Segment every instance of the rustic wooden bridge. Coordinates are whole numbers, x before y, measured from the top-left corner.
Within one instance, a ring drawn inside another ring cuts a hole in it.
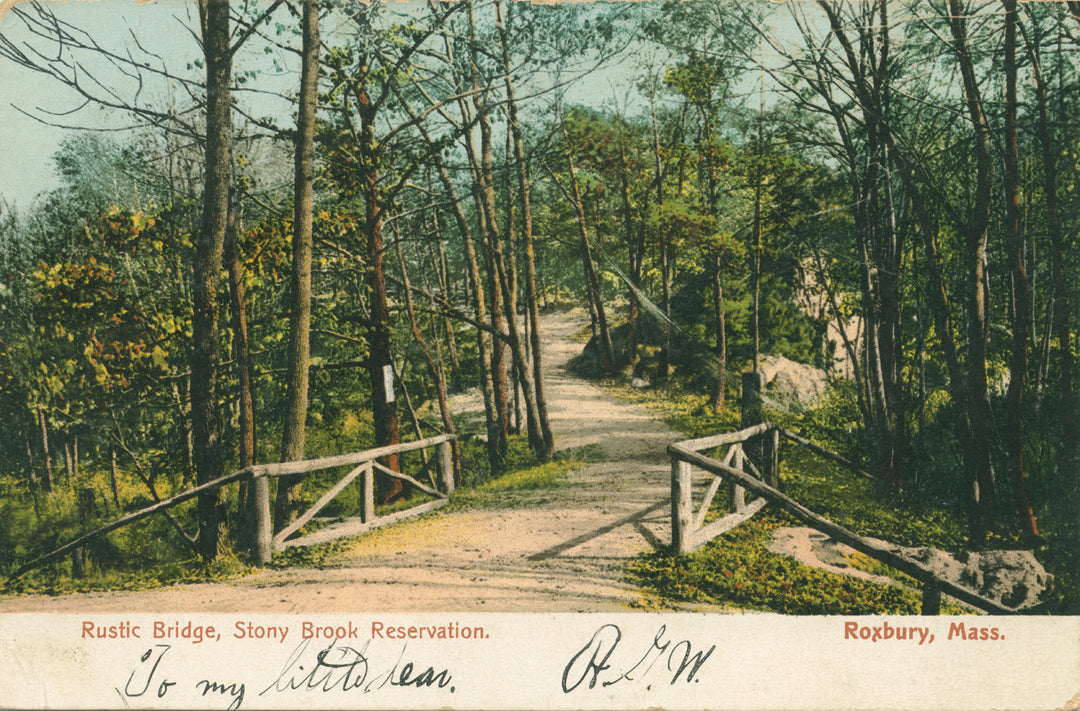
[[[90,540],[159,513],[208,491],[245,480],[253,492],[253,523],[248,545],[251,560],[259,564],[268,563],[273,551],[355,535],[438,509],[447,503],[454,488],[451,450],[452,436],[442,435],[423,440],[313,460],[247,467],[117,519],[23,566],[11,577],[15,578],[86,545]],[[767,421],[738,431],[677,442],[666,447],[671,462],[670,497],[671,551],[686,554],[747,521],[771,503],[833,539],[910,576],[922,584],[923,614],[939,614],[942,593],[992,614],[1013,614],[1017,611],[942,578],[920,562],[904,556],[885,543],[862,536],[814,512],[780,491],[779,464],[782,444],[804,448],[869,476],[849,461]],[[268,491],[270,478],[289,476],[305,477],[318,472],[349,467],[348,471],[291,524],[273,535]],[[396,477],[429,496],[430,500],[407,509],[377,516],[374,503],[376,476]],[[305,535],[297,535],[332,501],[358,479],[361,490],[360,515],[325,526]],[[424,451],[422,468],[413,476],[386,468],[379,460],[386,456]],[[715,520],[708,520],[715,497],[725,483],[730,493],[730,511]],[[694,476],[708,476],[707,484],[695,484]],[[669,505],[666,500],[634,516]],[[574,538],[561,547],[570,548],[581,542]],[[622,519],[611,526],[626,524]]]

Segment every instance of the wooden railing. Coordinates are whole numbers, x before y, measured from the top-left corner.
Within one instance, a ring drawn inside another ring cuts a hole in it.
[[[354,467],[310,508],[289,525],[281,530],[268,541],[270,527],[263,517],[269,516],[268,486],[260,488],[260,498],[266,496],[266,500],[257,500],[255,506],[255,521],[256,539],[253,543],[253,559],[261,557],[255,550],[288,547],[290,537],[305,525],[351,483],[361,476],[362,501],[360,526],[351,526],[346,536],[411,516],[418,515],[445,505],[454,489],[454,478],[451,449],[452,435],[440,435],[427,439],[383,447],[350,454],[296,462],[251,467],[251,478],[305,475],[324,470],[346,466]],[[375,475],[376,471],[407,482],[417,489],[434,497],[433,501],[377,518],[374,509]],[[404,473],[392,471],[376,461],[392,455],[436,447],[436,456],[427,465],[434,463],[438,473],[438,488],[434,488]]]
[[[354,525],[337,535],[350,535],[439,508],[446,504],[455,487],[451,446],[454,435],[440,435],[435,437],[348,454],[295,462],[254,465],[231,473],[124,516],[86,534],[22,566],[11,575],[10,581],[84,546],[91,540],[237,481],[246,480],[256,493],[254,498],[253,529],[249,550],[253,563],[268,564],[273,548],[281,548],[300,543],[288,540],[352,482],[362,476],[362,507],[359,525]],[[271,536],[272,526],[270,516],[269,487],[264,485],[269,478],[290,475],[301,475],[350,465],[354,468],[325,493],[312,507],[276,535]],[[418,489],[433,496],[435,500],[376,518],[374,508],[374,477],[376,471],[407,482]],[[432,447],[436,448],[436,455],[427,464],[437,468],[437,488],[433,488],[406,474],[390,471],[376,460],[389,456]],[[318,538],[325,540],[338,536],[324,534]],[[304,537],[303,542],[315,542],[315,537]]]
[[[675,553],[688,553],[747,520],[770,502],[819,531],[844,544],[914,578],[922,584],[922,614],[939,614],[941,593],[945,593],[965,603],[994,614],[1013,614],[1017,611],[939,577],[919,562],[902,556],[885,544],[859,535],[812,511],[780,491],[777,466],[780,435],[802,447],[805,440],[770,423],[764,423],[736,432],[684,441],[670,445],[667,450],[671,458],[672,548]],[[727,480],[733,488],[732,512],[709,524],[703,523],[722,480]],[[698,511],[693,510],[692,474],[696,468],[713,476]],[[702,451],[726,446],[728,450],[722,459],[705,456]],[[822,452],[858,471],[850,462],[815,445],[811,448]],[[758,465],[751,461],[746,452],[757,448]],[[759,497],[749,504],[745,503],[745,490]]]
[[[676,553],[688,553],[752,517],[768,502],[763,497],[747,505],[745,499],[745,489],[731,478],[731,513],[707,525],[704,521],[723,480],[721,475],[714,476],[696,513],[692,501],[692,462],[676,453],[683,451],[697,455],[701,451],[728,446],[726,456],[721,460],[713,460],[726,470],[736,471],[743,475],[748,469],[759,478],[775,484],[777,479],[776,453],[777,449],[776,431],[767,424],[761,424],[740,431],[683,441],[668,447],[672,465],[672,547]],[[754,438],[767,438],[768,449],[759,446],[758,458],[762,461],[764,472],[751,461],[746,446]]]

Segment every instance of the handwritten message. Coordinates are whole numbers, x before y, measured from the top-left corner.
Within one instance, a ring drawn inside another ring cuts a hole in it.
[[[795,618],[775,616],[656,613],[529,615],[417,615],[0,615],[0,664],[8,672],[0,685],[0,707],[45,708],[249,709],[328,708],[439,709],[443,708],[606,709],[652,707],[669,709],[788,708],[842,706],[848,708],[942,708],[944,697],[963,707],[1064,708],[1080,688],[1080,623],[1076,619],[911,617]],[[945,690],[946,696],[926,696],[928,688]],[[899,668],[906,674],[881,675],[881,670]]]

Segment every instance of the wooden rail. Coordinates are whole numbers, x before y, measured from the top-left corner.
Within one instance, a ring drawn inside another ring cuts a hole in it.
[[[435,437],[353,453],[303,461],[250,466],[200,485],[135,512],[130,513],[76,539],[20,567],[8,580],[14,580],[84,545],[92,539],[131,524],[213,490],[240,480],[248,480],[256,493],[254,504],[254,531],[250,551],[253,563],[268,564],[273,547],[288,547],[287,540],[358,477],[362,476],[363,502],[361,517],[365,530],[426,512],[445,504],[454,489],[454,480],[451,447],[454,435],[440,435]],[[269,487],[254,485],[271,477],[306,474],[349,465],[356,466],[319,499],[313,506],[275,536],[271,537],[272,524],[270,520]],[[437,500],[377,518],[374,512],[374,473],[376,469],[406,481]],[[439,473],[438,490],[428,486],[405,474],[388,470],[376,461],[381,457],[436,446],[435,464]]]
[[[244,469],[219,478],[193,488],[140,510],[126,515],[108,524],[82,536],[24,565],[14,572],[8,581],[15,580],[30,571],[40,567],[75,549],[84,545],[92,539],[123,527],[196,497],[201,494],[250,476],[249,469]]]
[[[944,592],[965,603],[994,614],[1013,614],[1017,611],[939,577],[921,563],[902,556],[882,543],[861,536],[812,511],[761,479],[766,476],[749,474],[745,452],[747,441],[757,437],[776,443],[780,433],[797,442],[789,433],[774,425],[764,423],[738,432],[690,440],[670,445],[668,450],[672,463],[672,548],[677,553],[687,553],[748,519],[768,502],[776,503],[784,510],[817,530],[918,580],[923,586],[923,614],[937,614],[940,606],[940,595]],[[703,526],[704,518],[721,478],[760,497],[749,505],[734,502],[735,511],[709,525]],[[694,515],[691,491],[691,474],[694,467],[716,476],[708,489],[700,510]],[[700,450],[729,445],[729,455],[722,461],[703,455]],[[775,450],[770,453],[766,444],[766,459],[771,460],[764,468],[770,475],[769,466],[775,466]]]
[[[672,455],[672,547],[678,553],[690,552],[752,517],[766,504],[763,498],[746,505],[745,489],[730,478],[731,512],[717,521],[704,525],[706,516],[723,480],[717,475],[710,484],[695,514],[692,499],[692,470],[689,462]],[[739,431],[692,439],[677,443],[678,447],[694,453],[726,446],[728,451],[721,465],[743,472],[748,469],[776,485],[778,476],[776,454],[778,445],[777,432],[766,422]],[[762,462],[764,473],[758,469],[747,455],[745,444],[757,437],[762,445],[757,453]]]
[[[309,509],[271,538],[269,536],[270,527],[263,517],[269,516],[269,500],[255,502],[255,529],[258,533],[252,543],[251,556],[256,563],[267,563],[273,549],[285,547],[288,539],[310,521],[323,508],[358,477],[362,477],[362,506],[360,519],[366,530],[401,519],[401,511],[391,519],[378,520],[374,513],[374,479],[376,471],[405,481],[435,498],[440,503],[423,505],[408,510],[413,516],[445,504],[454,487],[451,446],[453,435],[440,435],[422,440],[383,447],[350,454],[297,462],[266,465],[254,468],[253,477],[266,476],[306,475],[318,471],[345,466],[355,466],[339,482],[332,487]],[[436,447],[435,463],[439,473],[439,485],[441,490],[430,487],[403,473],[391,471],[376,460],[391,455],[432,447]],[[268,497],[268,488],[264,487],[258,495]]]

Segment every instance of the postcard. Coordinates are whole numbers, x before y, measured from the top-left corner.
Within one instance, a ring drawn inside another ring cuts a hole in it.
[[[1071,3],[641,1],[637,2],[101,0],[94,2],[3,2],[0,23],[0,608],[0,708],[773,709],[1080,709],[1080,427],[1076,386],[1077,149],[1074,132],[1079,14]]]

